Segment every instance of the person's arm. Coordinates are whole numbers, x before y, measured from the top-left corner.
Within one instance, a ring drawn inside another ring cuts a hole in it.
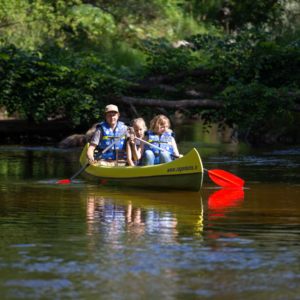
[[[93,163],[94,159],[94,151],[97,146],[96,144],[90,144],[87,150],[86,154],[88,159],[88,163],[90,164]]]
[[[172,136],[172,143],[174,154],[178,156],[183,157],[183,155],[179,154],[179,153],[178,149],[177,144],[174,138]]]
[[[141,159],[142,155],[143,156],[145,149],[145,143],[141,142],[140,147],[138,150],[140,150],[136,153],[138,154],[138,159]],[[143,140],[147,141],[149,139],[146,137],[147,136],[143,137]]]
[[[88,159],[88,163],[91,164],[94,160],[94,151],[97,146],[102,138],[102,132],[101,128],[97,128],[92,137],[91,141],[86,154]]]
[[[141,148],[140,146],[138,150],[135,143],[133,146],[133,156],[136,161],[138,161],[141,157]]]
[[[134,160],[138,161],[141,157],[141,147],[138,149],[137,150],[136,144],[136,140],[134,135],[132,133],[130,136],[129,142],[130,142],[133,149],[132,150]]]
[[[126,143],[126,151],[127,161],[129,165],[130,166],[134,166],[134,164],[132,160],[132,154],[131,147],[129,139]]]

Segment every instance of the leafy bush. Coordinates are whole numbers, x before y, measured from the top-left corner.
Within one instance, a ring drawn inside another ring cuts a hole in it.
[[[127,87],[129,83],[117,77],[118,74],[116,70],[110,67],[100,60],[87,53],[80,53],[74,54],[66,49],[56,46],[46,45],[33,52],[25,52],[16,48],[13,44],[5,47],[0,48],[0,79],[1,83],[0,96],[0,106],[6,106],[9,113],[16,111],[24,118],[38,122],[46,119],[50,116],[54,117],[59,115],[63,115],[71,119],[74,125],[82,123],[89,123],[99,119],[104,106],[107,93],[112,92],[120,93]]]
[[[275,115],[287,113],[294,104],[293,100],[287,96],[287,92],[299,92],[300,84],[300,50],[299,43],[294,43],[288,46],[280,46],[273,39],[271,34],[258,27],[244,30],[238,35],[219,37],[198,34],[188,38],[190,47],[181,47],[173,50],[166,39],[159,39],[148,41],[141,41],[139,46],[148,56],[147,72],[153,74],[159,73],[172,74],[182,70],[192,70],[199,67],[215,70],[215,75],[189,78],[188,77],[180,83],[181,90],[204,83],[211,86],[210,98],[220,100],[224,108],[220,110],[198,110],[207,123],[224,119],[230,125],[237,124],[241,132],[246,131],[250,128],[254,132],[258,132],[262,125]],[[202,60],[198,59],[196,55],[192,55],[191,50],[202,55]],[[216,87],[223,86],[225,90],[220,92]]]
[[[184,70],[191,70],[196,67],[199,62],[196,57],[191,55],[191,51],[189,47],[181,46],[175,49],[168,40],[164,38],[159,38],[157,39],[152,39],[148,40],[138,39],[139,43],[134,45],[133,48],[141,50],[147,57],[147,65],[145,66],[145,70],[146,74],[169,74],[171,75],[177,72]]]
[[[173,48],[168,40],[162,38],[147,40],[140,39],[135,48],[139,48],[147,57],[147,63],[136,72],[124,67],[117,70],[91,54],[83,53],[73,54],[73,52],[61,47],[46,45],[33,52],[25,52],[12,45],[0,48],[0,78],[2,85],[0,92],[0,106],[6,106],[10,113],[18,111],[22,117],[37,121],[46,120],[49,116],[66,115],[75,124],[92,122],[100,118],[108,93],[117,93],[142,98],[152,98],[166,100],[192,99],[196,97],[186,93],[186,90],[198,85],[210,86],[210,90],[205,97],[222,101],[223,108],[219,110],[210,110],[192,109],[191,113],[200,112],[207,123],[224,119],[230,125],[237,124],[241,132],[253,131],[258,132],[263,125],[275,116],[288,114],[294,103],[287,92],[300,92],[300,47],[298,42],[282,47],[274,41],[271,34],[263,31],[259,28],[253,28],[242,31],[240,35],[219,37],[198,34],[189,38],[189,46],[185,47]],[[153,89],[137,96],[127,88],[133,84],[121,78],[132,78],[136,80],[146,75],[165,74],[172,75],[184,70],[191,71],[198,68],[213,69],[213,75],[189,77],[189,71],[185,76],[168,83],[169,87],[173,86],[173,93],[167,92],[154,84]]]

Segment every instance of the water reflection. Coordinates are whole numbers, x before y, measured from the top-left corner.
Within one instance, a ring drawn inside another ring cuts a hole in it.
[[[185,234],[185,230],[191,228],[195,235],[200,236],[203,229],[203,218],[202,201],[199,193],[170,193],[148,192],[146,195],[144,191],[135,191],[123,193],[121,198],[110,195],[106,195],[105,192],[94,193],[84,196],[87,202],[87,235],[91,236],[96,235],[100,232],[106,235],[106,242],[110,242],[125,238],[130,234],[130,239],[136,240],[145,235],[159,235],[163,237],[162,241],[165,243],[177,243],[176,238]],[[190,215],[192,209],[193,216]]]
[[[211,190],[216,186],[206,177],[201,193],[167,192],[157,192],[153,190],[131,190],[125,187],[109,187],[83,181],[68,185],[57,185],[44,183],[55,179],[68,178],[78,170],[77,157],[67,153],[33,152],[33,156],[28,152],[3,151],[0,155],[1,163],[0,172],[0,299],[163,299],[257,299],[296,299],[300,293],[299,284],[300,277],[298,263],[299,259],[300,213],[299,199],[300,187],[298,178],[300,161],[298,156],[287,154],[272,162],[265,159],[263,154],[253,152],[254,157],[237,155],[240,148],[201,146],[199,150],[208,169],[224,169],[246,180],[248,190]],[[186,151],[193,146],[187,145]],[[257,158],[262,157],[257,165]]]
[[[239,207],[242,205],[244,197],[244,190],[242,189],[222,189],[210,195],[208,202],[209,209],[218,212],[222,211],[222,213],[225,213],[229,212],[229,208],[235,207]],[[222,214],[221,216],[225,216],[226,215]],[[213,217],[213,214],[209,214],[212,215]]]
[[[208,202],[208,221],[214,221],[219,219],[217,218],[225,218],[230,213],[234,212],[235,209],[241,208],[244,200],[244,193],[243,189],[222,189],[215,192],[209,197]],[[237,237],[239,234],[229,232],[225,233],[220,231],[219,229],[215,230],[215,222],[211,222],[213,223],[208,224],[209,230],[208,230],[210,238],[214,238],[218,239],[221,236],[233,237]]]

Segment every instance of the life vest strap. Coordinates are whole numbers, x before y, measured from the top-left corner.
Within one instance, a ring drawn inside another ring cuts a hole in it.
[[[103,136],[102,139],[117,139],[120,137],[118,136]]]
[[[105,152],[108,153],[112,153],[117,151],[113,149],[109,149]],[[106,149],[105,148],[98,148],[98,151],[102,151]]]
[[[161,143],[166,144],[172,145],[172,143],[170,142],[162,141],[152,140],[148,140],[148,143],[154,143],[163,144]]]
[[[115,153],[117,152],[124,153],[122,152],[126,153],[126,150],[120,149],[109,149],[105,152],[107,153],[111,153],[115,152]],[[95,151],[99,150],[97,151],[102,151],[106,149],[104,148],[99,148],[96,150]]]

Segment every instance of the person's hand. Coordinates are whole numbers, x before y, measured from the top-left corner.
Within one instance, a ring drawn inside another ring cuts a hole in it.
[[[175,159],[183,158],[182,157],[184,156],[181,154],[180,153],[178,158]]]
[[[127,127],[128,130],[130,130],[130,134],[135,134],[134,129],[133,127]]]
[[[91,164],[94,162],[94,158],[92,157],[88,157],[88,163]]]
[[[135,136],[136,135],[130,134],[129,141],[130,139],[130,143],[134,145],[136,143]]]

